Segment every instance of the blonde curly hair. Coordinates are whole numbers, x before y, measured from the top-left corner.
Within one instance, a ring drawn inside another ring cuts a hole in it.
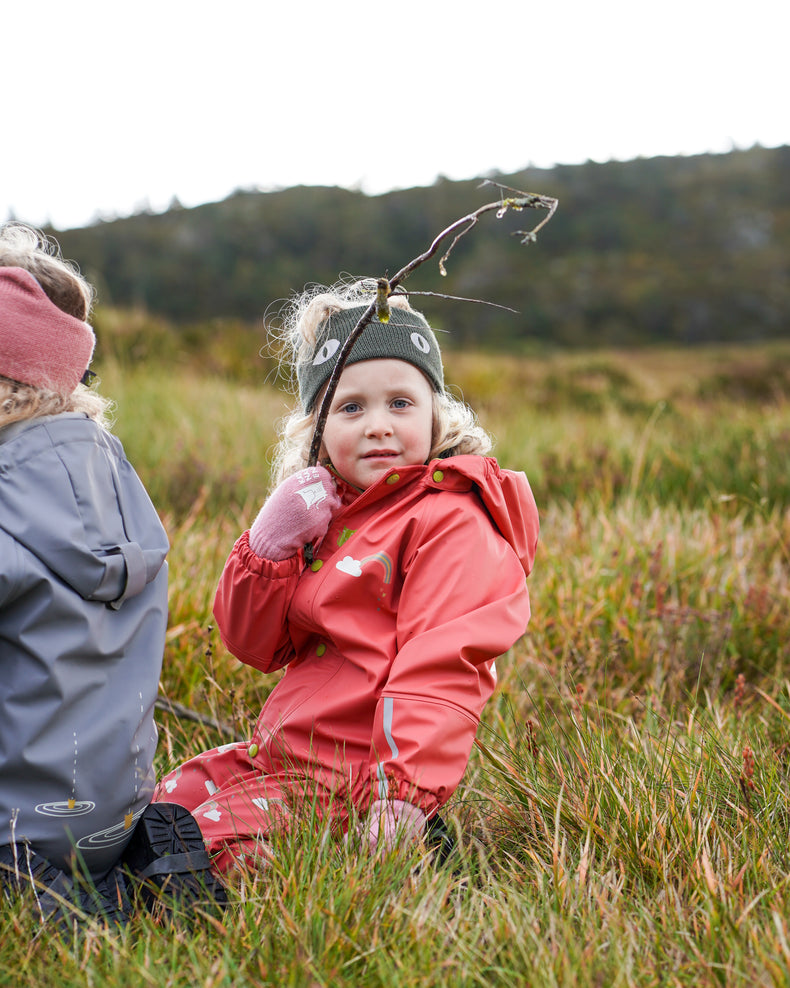
[[[298,392],[296,374],[297,367],[312,360],[320,327],[330,315],[342,310],[370,304],[376,292],[376,281],[361,280],[330,286],[312,285],[288,301],[280,314],[281,325],[269,330],[270,341],[289,379],[288,388],[295,396]],[[432,444],[429,458],[464,454],[485,455],[493,446],[491,437],[479,424],[472,409],[446,390],[433,393],[433,421]],[[272,489],[293,473],[307,466],[310,447],[321,403],[322,393],[308,414],[299,404],[280,422],[272,469]],[[392,294],[389,299],[390,306],[412,311],[407,294]]]
[[[34,277],[50,300],[64,312],[82,321],[88,321],[95,298],[94,289],[73,264],[62,257],[59,244],[40,231],[23,223],[12,221],[0,226],[0,266],[23,268]],[[0,427],[22,420],[65,412],[78,412],[86,414],[104,428],[109,428],[111,421],[111,402],[81,383],[69,396],[19,382],[0,376]]]

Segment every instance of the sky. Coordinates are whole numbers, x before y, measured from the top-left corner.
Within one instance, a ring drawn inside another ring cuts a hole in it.
[[[528,167],[687,154],[790,144],[790,119],[786,45],[790,30],[788,0],[664,0],[654,4],[627,0],[504,0],[500,2],[408,0],[385,4],[370,0],[159,0],[123,5],[102,0],[39,0],[5,6],[2,19],[2,151],[0,155],[0,222],[10,217],[63,230],[144,210],[163,211],[176,199],[185,207],[223,199],[238,189],[266,191],[300,185],[338,185],[374,195],[398,188],[430,185],[440,176],[459,181]]]

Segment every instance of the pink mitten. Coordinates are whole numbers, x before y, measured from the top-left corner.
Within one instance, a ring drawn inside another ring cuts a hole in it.
[[[402,800],[377,800],[371,804],[368,816],[360,826],[360,837],[369,844],[371,850],[378,848],[388,850],[401,841],[410,843],[422,837],[425,831],[426,815],[422,810],[412,804]]]
[[[286,479],[276,488],[263,505],[250,530],[249,541],[250,547],[257,556],[276,561],[283,560],[296,554],[301,547],[325,535],[333,516],[341,508],[341,500],[335,489],[331,474],[323,467],[317,466],[304,469]]]

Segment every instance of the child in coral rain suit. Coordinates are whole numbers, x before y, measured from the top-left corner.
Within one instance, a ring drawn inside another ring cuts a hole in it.
[[[303,296],[288,312],[300,404],[285,426],[275,467],[276,487],[250,528],[237,541],[223,570],[213,608],[223,642],[238,659],[264,672],[287,670],[265,704],[250,742],[226,745],[193,758],[161,781],[155,797],[187,806],[198,820],[216,869],[224,872],[241,863],[253,866],[266,856],[266,836],[308,799],[373,848],[422,837],[430,820],[454,792],[466,768],[481,713],[496,684],[495,661],[524,633],[530,614],[526,577],[532,567],[538,534],[536,505],[524,474],[504,470],[489,456],[490,441],[466,406],[447,395],[437,340],[425,319],[395,295],[388,324],[374,319],[354,345],[331,403],[318,467],[305,468],[317,410],[341,347],[367,308],[365,283]],[[307,561],[302,547],[312,544],[312,562]]]

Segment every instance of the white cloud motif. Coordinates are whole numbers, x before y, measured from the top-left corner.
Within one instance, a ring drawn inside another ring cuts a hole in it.
[[[360,561],[356,560],[350,556],[346,556],[340,561],[336,563],[336,568],[342,572],[355,577],[358,577],[362,575],[362,569]]]

